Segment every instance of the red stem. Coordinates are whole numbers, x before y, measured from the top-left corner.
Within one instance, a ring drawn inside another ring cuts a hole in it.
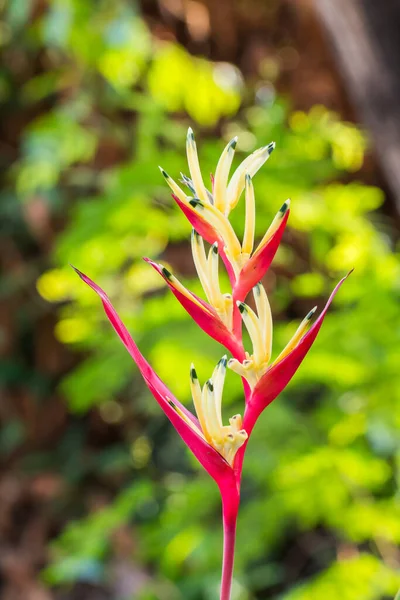
[[[240,497],[238,490],[235,495],[237,497],[233,499],[230,493],[227,498],[223,496],[223,534],[224,538],[223,547],[223,560],[221,585],[220,600],[230,600],[231,596],[231,589],[233,573],[236,533],[236,529],[238,512]]]
[[[223,558],[221,584],[220,596],[220,600],[230,600],[233,574],[235,549],[237,521],[240,501],[240,489],[241,473],[243,461],[243,455],[240,458],[239,468],[235,470],[235,476],[236,484],[235,488],[221,488],[223,527]],[[233,303],[233,335],[239,342],[243,350],[243,334],[241,316],[235,301],[244,299],[237,297],[236,290],[236,277],[222,246],[219,247],[220,255],[226,267],[232,287]],[[251,390],[246,380],[242,378],[245,396],[247,403]],[[240,360],[244,360],[242,358],[236,357]]]

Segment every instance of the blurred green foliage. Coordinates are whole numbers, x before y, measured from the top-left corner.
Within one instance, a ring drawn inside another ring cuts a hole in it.
[[[59,385],[73,414],[82,415],[95,406],[105,424],[122,429],[122,442],[101,450],[91,464],[81,460],[84,430],[75,423],[52,457],[43,458],[76,486],[91,471],[116,479],[122,490],[107,507],[70,524],[51,547],[51,561],[43,576],[48,585],[107,580],[111,535],[123,522],[131,524],[139,545],[132,560],[154,575],[143,589],[141,599],[217,598],[221,551],[218,491],[184,448],[138,377],[137,370],[111,330],[96,296],[78,280],[67,263],[72,263],[104,286],[144,354],[178,397],[189,403],[188,367],[193,360],[202,380],[208,377],[223,350],[197,329],[141,256],[160,257],[175,268],[193,291],[200,292],[198,283],[191,280],[192,270],[187,242],[191,229],[171,198],[156,165],[160,164],[176,179],[186,168],[184,145],[186,127],[195,120],[204,175],[213,171],[225,141],[239,134],[238,160],[258,146],[275,139],[278,149],[255,179],[257,206],[257,235],[261,237],[285,198],[293,199],[289,231],[266,280],[275,318],[274,351],[278,352],[289,338],[299,320],[316,302],[321,306],[336,280],[352,267],[356,269],[338,295],[316,343],[291,385],[268,409],[255,430],[246,459],[236,561],[235,599],[278,596],[287,600],[376,600],[394,596],[400,584],[400,572],[395,568],[400,529],[398,482],[400,463],[400,375],[399,262],[390,222],[380,210],[385,197],[381,190],[358,183],[351,174],[361,167],[366,146],[363,133],[320,106],[307,113],[293,112],[270,91],[253,103],[236,68],[192,57],[175,43],[156,41],[128,0],[88,3],[76,0],[54,0],[43,14],[33,19],[28,4],[13,0],[8,4],[7,25],[17,39],[22,30],[33,62],[45,51],[46,69],[28,79],[18,100],[28,107],[42,101],[44,109],[24,130],[20,159],[10,175],[19,200],[28,204],[39,195],[57,216],[69,216],[52,252],[53,267],[39,277],[36,288],[46,301],[59,303],[56,337],[81,354],[81,360]],[[239,380],[232,373],[227,380],[225,399],[228,412],[242,411]],[[300,547],[307,564],[292,568],[286,559],[288,548]],[[3,71],[0,92],[11,102],[13,83]],[[242,233],[243,207],[239,205],[231,217],[238,232]]]

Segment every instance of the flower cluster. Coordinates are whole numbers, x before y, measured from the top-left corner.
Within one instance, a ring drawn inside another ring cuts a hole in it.
[[[145,259],[163,278],[182,306],[202,329],[231,353],[232,358],[222,357],[209,379],[201,386],[193,364],[190,371],[190,384],[196,416],[177,400],[144,358],[117,314],[105,292],[85,275],[76,269],[81,278],[100,296],[106,313],[112,325],[139,368],[146,383],[157,401],[184,441],[218,485],[222,497],[225,540],[221,600],[229,600],[233,563],[233,549],[240,492],[240,484],[244,454],[248,439],[260,414],[281,392],[293,376],[315,339],[331,302],[346,277],[338,283],[316,321],[310,326],[316,307],[309,312],[292,338],[276,359],[271,361],[273,328],[271,310],[267,295],[261,280],[270,266],[281,240],[289,215],[289,200],[284,202],[258,245],[254,251],[255,217],[255,201],[253,177],[270,156],[276,145],[272,143],[254,152],[244,160],[229,179],[237,138],[232,139],[224,149],[217,165],[210,190],[205,186],[202,176],[193,132],[189,128],[186,147],[190,176],[182,175],[181,182],[187,192],[161,168],[162,173],[172,192],[172,196],[193,227],[191,245],[194,264],[207,301],[190,292],[165,266],[149,259]],[[228,425],[222,422],[221,409],[225,376],[227,366],[242,377],[245,401],[243,418],[238,414],[231,417]],[[243,240],[239,240],[229,220],[229,215],[245,192],[245,224]],[[219,279],[220,258],[229,276],[232,293],[221,293]],[[244,349],[242,335],[242,323],[247,328],[252,346],[251,353]],[[245,301],[251,291],[254,297],[256,313]],[[207,251],[204,242],[210,244]]]

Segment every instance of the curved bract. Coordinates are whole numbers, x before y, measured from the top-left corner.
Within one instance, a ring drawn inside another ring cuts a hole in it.
[[[174,295],[197,324],[210,336],[222,345],[232,354],[232,359],[225,356],[219,361],[209,379],[201,385],[193,364],[190,371],[190,385],[196,415],[191,412],[177,400],[144,358],[103,290],[76,268],[78,274],[101,298],[105,312],[114,329],[137,365],[150,391],[183,440],[209,474],[214,478],[221,492],[224,524],[224,555],[221,594],[221,600],[229,600],[230,596],[237,514],[239,506],[240,486],[244,454],[249,437],[260,414],[282,391],[291,380],[316,338],[331,302],[347,276],[338,283],[315,323],[311,326],[316,307],[308,313],[289,342],[276,359],[271,363],[272,336],[273,332],[272,315],[266,291],[260,282],[268,269],[279,247],[289,216],[289,200],[284,202],[258,246],[254,252],[255,210],[255,196],[252,178],[270,156],[276,144],[272,143],[256,151],[244,160],[229,180],[229,174],[236,144],[236,138],[230,141],[224,150],[218,163],[211,190],[207,190],[202,178],[193,131],[189,129],[187,139],[187,153],[190,176],[181,176],[188,194],[161,168],[162,173],[171,189],[173,197],[192,225],[192,251],[194,264],[207,300],[202,299],[184,287],[166,267],[150,259],[145,259],[163,278]],[[224,424],[222,416],[223,390],[227,366],[242,377],[245,397],[244,415],[234,415]],[[239,240],[229,220],[229,215],[245,192],[246,218],[243,241]],[[221,291],[219,277],[220,257],[229,277],[231,289],[227,294]],[[244,351],[242,337],[242,320],[250,336],[252,352]],[[245,303],[249,291],[253,291],[256,311]],[[204,240],[211,246],[208,250],[205,246]]]

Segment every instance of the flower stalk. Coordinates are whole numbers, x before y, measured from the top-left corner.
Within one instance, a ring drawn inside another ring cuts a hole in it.
[[[189,128],[186,146],[190,177],[181,175],[188,194],[160,167],[161,172],[172,191],[172,196],[193,227],[191,245],[194,263],[206,299],[202,299],[189,290],[164,266],[150,259],[144,258],[162,277],[179,302],[203,331],[223,346],[232,356],[223,356],[206,382],[201,386],[194,365],[190,367],[190,387],[195,409],[193,413],[177,400],[142,355],[104,291],[87,276],[75,269],[84,282],[98,294],[110,323],[137,365],[150,391],[185,443],[217,484],[221,494],[224,541],[220,600],[230,600],[233,574],[236,529],[240,498],[240,486],[244,456],[249,438],[260,414],[282,391],[291,380],[316,338],[332,300],[347,276],[337,284],[318,318],[312,323],[316,307],[309,312],[278,357],[272,360],[273,321],[268,296],[261,282],[277,251],[290,213],[289,200],[284,202],[258,246],[254,249],[255,220],[256,216],[253,177],[270,156],[275,147],[273,142],[247,157],[229,179],[237,138],[230,141],[224,150],[218,163],[210,192],[205,185],[202,176],[193,131]],[[242,377],[245,404],[243,414],[232,415],[227,425],[222,418],[223,389],[227,367]],[[240,242],[229,220],[229,215],[244,193],[246,203],[244,237]],[[229,277],[231,290],[222,292],[219,280],[220,258]],[[248,331],[252,347],[251,351],[245,351],[242,338],[243,324]],[[256,310],[252,309],[245,301],[252,290]],[[204,241],[211,245],[207,252]]]
[[[220,600],[230,600],[231,596],[231,591],[233,576],[235,549],[237,518],[238,510],[236,511],[236,515],[226,514],[224,504],[223,505],[223,558],[221,582]]]

